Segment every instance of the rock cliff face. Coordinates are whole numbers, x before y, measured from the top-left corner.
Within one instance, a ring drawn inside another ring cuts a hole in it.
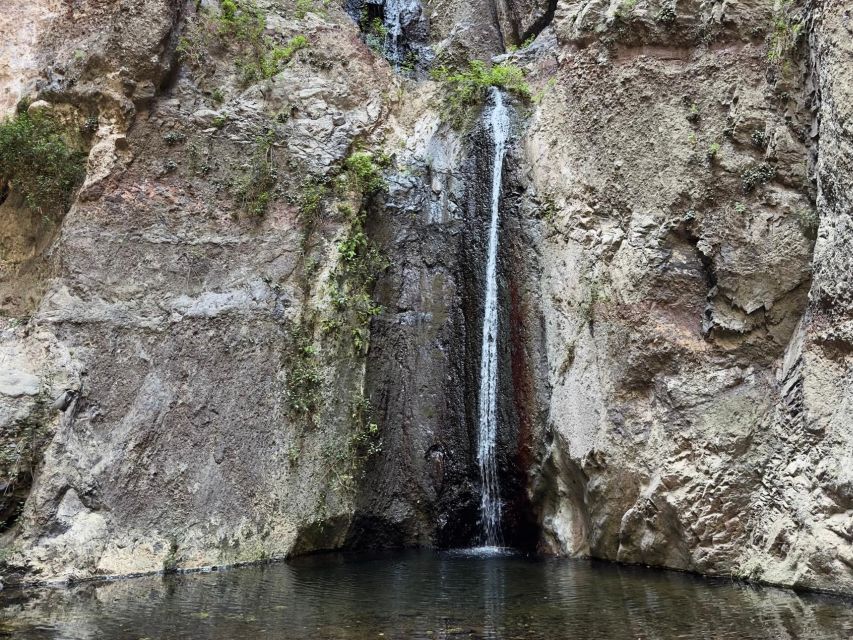
[[[850,429],[843,406],[848,387],[843,284],[838,225],[850,209],[828,194],[848,175],[835,158],[850,159],[840,148],[831,95],[844,81],[826,56],[849,56],[835,48],[846,13],[840,4],[820,3],[801,9],[757,3],[706,6],[679,3],[672,17],[653,7],[616,7],[593,3],[560,3],[554,25],[559,47],[549,65],[558,81],[533,117],[524,149],[534,198],[546,212],[542,227],[541,298],[545,314],[551,386],[549,432],[553,440],[539,480],[546,478],[543,523],[546,540],[557,551],[846,591],[851,590]],[[810,26],[808,43],[791,34],[799,20]],[[764,29],[775,20],[776,27],[767,44]],[[832,292],[822,283],[831,271]]]
[[[416,21],[420,60],[389,65],[362,15],[385,17],[383,3],[118,1],[13,2],[0,27],[17,35],[0,46],[0,113],[10,115],[22,99],[86,131],[87,176],[68,213],[53,220],[33,215],[12,184],[1,205],[0,460],[5,574],[12,580],[72,579],[253,561],[342,546],[461,545],[476,543],[479,490],[475,447],[485,245],[491,165],[487,135],[474,111],[461,131],[444,121],[446,90],[421,72],[426,57],[457,65],[494,56],[524,68],[535,98],[513,100],[513,141],[504,170],[500,260],[500,457],[508,541],[519,546],[851,593],[853,581],[853,424],[849,416],[853,289],[846,239],[852,232],[853,17],[842,1],[704,3],[612,0],[421,2]]]

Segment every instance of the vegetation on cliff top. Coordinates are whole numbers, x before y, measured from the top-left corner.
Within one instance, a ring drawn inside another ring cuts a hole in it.
[[[81,182],[85,174],[85,155],[71,140],[72,136],[59,122],[49,115],[40,113],[32,115],[22,112],[0,123],[0,192],[5,193],[10,187],[21,194],[29,208],[45,217],[61,215],[69,208],[73,192]]]
[[[266,34],[266,13],[250,0],[223,0],[217,14],[203,7],[195,18],[188,20],[184,35],[180,39],[177,49],[183,60],[194,67],[203,68],[207,62],[209,50],[218,49],[237,51],[236,63],[241,72],[243,82],[247,84],[275,76],[294,56],[297,52],[308,47],[310,43],[305,35],[298,34],[281,43]]]
[[[531,86],[526,82],[524,70],[510,62],[499,63],[489,67],[481,60],[469,61],[468,69],[455,69],[445,66],[438,66],[431,71],[431,77],[444,85],[447,90],[447,96],[443,111],[443,116],[455,126],[459,126],[464,123],[470,107],[482,104],[490,87],[500,88],[526,100],[532,99]]]

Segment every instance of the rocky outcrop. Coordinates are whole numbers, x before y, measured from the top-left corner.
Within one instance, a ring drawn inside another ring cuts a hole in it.
[[[837,48],[844,11],[831,3],[805,7],[746,3],[709,9],[687,4],[560,2],[554,26],[560,45],[553,58],[540,62],[540,72],[557,80],[533,118],[525,150],[531,170],[530,197],[539,208],[543,232],[541,291],[545,312],[552,393],[549,425],[554,440],[541,472],[545,542],[552,550],[846,592],[853,581],[850,565],[849,426],[842,417],[846,380],[844,338],[833,344],[832,355],[816,344],[825,330],[835,336],[845,322],[838,306],[840,284],[828,295],[823,274],[843,271],[838,231],[846,206],[827,193],[845,179],[845,137],[825,110],[845,77],[830,65],[847,54]]]
[[[5,322],[4,347],[10,369],[3,389],[5,433],[15,425],[35,422],[49,435],[25,446],[40,446],[25,508],[5,536],[10,573],[30,579],[80,578],[255,560],[342,544],[352,512],[356,449],[350,420],[363,383],[363,357],[350,357],[335,336],[320,332],[320,318],[329,302],[324,293],[339,260],[338,243],[350,232],[345,210],[359,210],[358,195],[342,188],[340,198],[324,187],[358,139],[367,139],[386,112],[391,71],[358,40],[356,26],[339,10],[323,20],[314,12],[295,19],[292,7],[264,4],[265,37],[284,43],[301,33],[308,45],[270,80],[246,80],[232,61],[235,54],[248,55],[239,42],[197,40],[197,29],[231,28],[208,23],[188,2],[117,3],[110,16],[99,2],[60,15],[43,36],[42,47],[51,46],[55,30],[68,34],[37,94],[84,111],[98,122],[85,185],[51,242],[35,243],[29,252],[47,263],[43,297]],[[2,206],[4,220],[21,215],[10,197]],[[11,289],[22,289],[22,269],[10,267]],[[272,173],[281,190],[263,194]],[[249,208],[269,204],[262,219]],[[91,30],[95,24],[109,24],[112,30]],[[74,400],[55,403],[65,393]]]

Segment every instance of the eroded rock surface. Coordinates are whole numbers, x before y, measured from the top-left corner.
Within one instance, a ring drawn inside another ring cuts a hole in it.
[[[554,58],[538,65],[557,82],[533,118],[525,149],[543,229],[541,293],[545,312],[552,393],[549,425],[555,439],[539,480],[546,485],[543,518],[546,543],[553,550],[840,591],[851,589],[849,464],[850,426],[842,416],[848,371],[844,307],[844,252],[836,249],[849,207],[837,186],[848,178],[849,138],[836,130],[838,114],[825,111],[846,81],[832,63],[849,56],[838,32],[847,12],[836,2],[803,7],[745,3],[705,6],[644,3],[560,2],[554,25],[559,45]],[[812,27],[809,43],[796,38],[780,43],[799,22]],[[832,347],[818,346],[826,333],[833,334]]]

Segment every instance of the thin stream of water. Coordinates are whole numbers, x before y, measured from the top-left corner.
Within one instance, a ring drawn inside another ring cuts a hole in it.
[[[486,113],[488,127],[492,135],[493,147],[493,164],[491,194],[491,214],[485,282],[485,294],[480,376],[478,440],[478,461],[481,479],[481,524],[484,544],[490,547],[501,546],[501,509],[496,450],[497,445],[498,335],[497,266],[499,211],[501,192],[502,171],[510,125],[509,114],[503,102],[503,97],[498,89],[492,88],[493,105]]]
[[[384,6],[384,26],[387,31],[385,38],[385,55],[398,72],[403,61],[404,44],[403,27],[407,20],[417,15],[421,11],[419,0],[386,0]]]

